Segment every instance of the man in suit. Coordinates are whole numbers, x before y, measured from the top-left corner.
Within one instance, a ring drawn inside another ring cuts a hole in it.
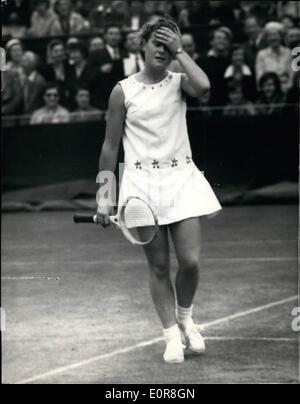
[[[100,84],[99,79],[99,73],[96,67],[92,65],[88,61],[88,51],[85,45],[81,42],[77,42],[70,45],[68,49],[69,59],[69,63],[73,66],[75,75],[72,87],[71,94],[71,109],[74,109],[76,106],[75,97],[76,99],[76,92],[78,88],[83,86],[88,88],[93,101],[97,95],[97,88]]]
[[[69,0],[58,0],[54,8],[57,14],[56,18],[53,23],[50,30],[50,36],[56,37],[61,36],[67,36],[76,35],[89,32],[90,25],[88,21],[84,19],[81,15],[73,10],[73,3]]]
[[[263,29],[259,22],[258,18],[255,16],[250,16],[245,19],[244,26],[244,31],[248,39],[244,46],[245,61],[247,65],[251,68],[253,74],[255,72],[255,64],[256,58],[258,51],[262,49],[267,46],[266,42],[263,37]]]
[[[140,51],[138,43],[136,37],[136,33],[132,32],[128,32],[126,36],[125,46],[127,53],[123,59],[123,64],[124,76],[127,77],[142,70],[144,67],[144,60]]]
[[[126,26],[131,30],[136,31],[140,29],[147,20],[149,16],[150,15],[146,15],[146,4],[141,1],[137,1],[133,0],[130,4],[130,15],[128,19],[127,18]],[[150,3],[151,2],[147,2],[145,3]],[[152,15],[153,13],[149,14]]]
[[[39,74],[37,70],[38,60],[37,55],[32,52],[28,51],[24,53],[22,60],[22,65],[25,77],[24,78],[23,90],[24,112],[26,114],[30,114],[34,111],[39,108],[43,105],[43,94],[46,86],[46,82],[43,77]]]
[[[119,27],[115,25],[106,26],[104,37],[106,44],[103,50],[98,50],[91,53],[90,58],[90,63],[98,68],[99,75],[99,84],[98,93],[96,99],[97,103],[95,105],[101,109],[107,109],[109,96],[113,88],[118,81],[124,78],[123,64],[122,57],[123,56],[120,48],[121,38],[121,31]]]
[[[210,101],[211,105],[224,105],[226,101],[226,89],[224,77],[225,72],[230,63],[230,54],[232,35],[230,30],[225,27],[220,27],[211,33],[211,48],[206,57],[202,59],[200,65],[208,76],[211,84],[211,99]]]
[[[69,109],[72,90],[74,87],[74,82],[76,79],[75,74],[74,67],[70,65],[66,59],[66,52],[64,43],[60,40],[54,40],[50,42],[48,47],[49,55],[49,62],[42,72],[41,72],[47,83],[48,82],[56,82],[60,86],[61,92],[61,104]]]

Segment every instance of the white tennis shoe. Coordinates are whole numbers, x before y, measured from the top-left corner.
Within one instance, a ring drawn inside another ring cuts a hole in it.
[[[192,320],[187,326],[181,325],[183,324],[178,324],[181,332],[182,340],[183,343],[186,347],[188,349],[192,352],[198,354],[203,354],[205,351],[205,343],[204,339],[201,334],[197,325],[196,326]]]
[[[168,363],[183,363],[184,361],[184,351],[182,343],[180,339],[175,338],[168,342],[167,344],[165,352],[163,356],[165,362]]]

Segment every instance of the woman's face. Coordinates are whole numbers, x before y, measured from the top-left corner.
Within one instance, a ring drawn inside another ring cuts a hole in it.
[[[211,43],[213,50],[214,48],[217,52],[220,51],[228,50],[230,46],[230,43],[225,33],[220,31],[215,31],[213,39]]]
[[[267,36],[268,43],[270,47],[275,48],[281,45],[281,37],[280,33],[276,30],[270,30]]]
[[[79,107],[83,109],[89,107],[90,105],[90,93],[86,90],[80,90],[77,95],[76,99],[78,106]]]
[[[63,62],[65,55],[65,51],[63,45],[57,45],[53,47],[51,54],[53,62],[58,63],[59,63]]]
[[[239,66],[244,64],[244,53],[243,49],[236,49],[232,54],[232,64],[236,66]]]
[[[155,35],[155,31],[151,36],[149,40],[144,44],[143,49],[145,52],[145,58],[146,64],[158,70],[165,70],[170,64],[172,60],[172,56],[169,50],[162,44],[156,40]]]
[[[271,99],[275,94],[276,89],[275,84],[273,80],[274,79],[269,79],[263,84],[262,89],[262,91],[265,96],[267,99]]]
[[[284,75],[280,76],[281,89],[284,94],[287,94],[289,92],[290,86],[290,81],[288,76],[287,75]]]
[[[18,64],[21,63],[23,55],[23,50],[21,46],[19,45],[15,45],[10,49],[10,53],[11,59],[13,62]]]

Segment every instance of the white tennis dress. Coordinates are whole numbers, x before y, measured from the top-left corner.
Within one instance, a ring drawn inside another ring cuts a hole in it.
[[[159,225],[165,225],[193,217],[213,214],[222,209],[209,183],[193,162],[186,121],[186,103],[181,90],[181,73],[168,73],[167,77],[159,83],[148,85],[137,81],[135,74],[126,79],[119,82],[125,95],[125,105],[127,112],[123,137],[123,143],[125,155],[125,166],[119,196],[119,207],[123,205],[129,196],[137,196],[147,201],[157,214]]]

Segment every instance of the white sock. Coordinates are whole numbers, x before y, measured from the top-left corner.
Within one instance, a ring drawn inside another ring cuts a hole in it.
[[[163,333],[167,344],[175,339],[177,339],[181,340],[181,337],[179,329],[177,324],[167,329],[163,329]]]
[[[192,316],[193,308],[193,304],[191,307],[187,308],[180,307],[177,303],[177,319],[179,323],[185,327],[191,326],[193,323]]]

